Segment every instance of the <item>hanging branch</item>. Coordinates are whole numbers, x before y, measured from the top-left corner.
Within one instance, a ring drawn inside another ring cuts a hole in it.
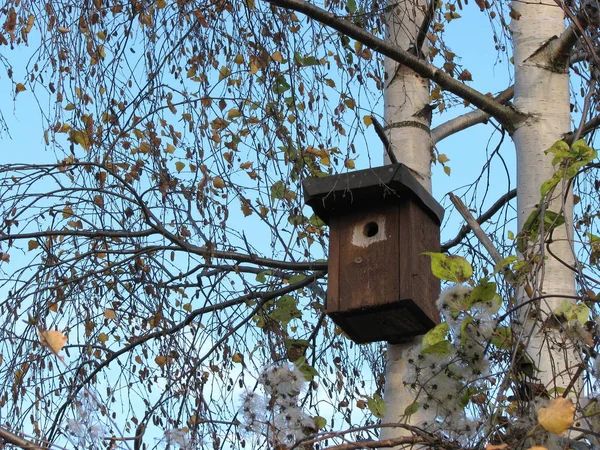
[[[454,94],[478,107],[498,120],[510,133],[515,126],[525,120],[526,116],[500,103],[452,77],[439,68],[414,55],[409,51],[404,50],[381,39],[348,21],[304,0],[265,0],[270,4],[301,13],[348,36],[349,37],[407,67],[419,75],[436,83],[443,89]]]

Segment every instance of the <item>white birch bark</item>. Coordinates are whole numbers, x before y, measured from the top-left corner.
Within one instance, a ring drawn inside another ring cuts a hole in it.
[[[384,116],[390,142],[397,160],[413,170],[421,183],[430,193],[431,189],[431,174],[430,167],[431,161],[429,128],[431,119],[419,115],[429,100],[429,80],[421,77],[386,57],[385,66],[386,78]],[[408,343],[393,345],[388,343],[385,385],[385,400],[387,411],[383,423],[407,423],[404,412],[415,398],[404,385],[402,379],[407,370],[407,364],[403,354],[412,347],[420,343],[420,339],[416,339]],[[423,20],[426,3],[420,0],[401,0],[397,2],[390,2],[390,10],[387,17],[387,40],[406,50],[415,43],[419,28]],[[396,428],[382,428],[381,440],[411,434],[405,430]],[[410,417],[411,423],[419,423],[419,412]]]
[[[520,19],[511,22],[514,43],[515,87],[514,105],[519,111],[528,115],[528,120],[516,129],[513,136],[517,154],[518,228],[522,229],[524,223],[541,200],[540,188],[543,182],[551,178],[554,172],[551,162],[553,156],[543,153],[570,130],[570,105],[568,72],[552,70],[545,62],[534,54],[545,42],[564,31],[564,11],[552,0],[543,0],[539,2],[513,2],[513,7]],[[523,318],[527,323],[524,334],[532,336],[527,346],[527,352],[539,370],[538,376],[548,389],[567,386],[574,371],[571,367],[574,363],[575,356],[555,329],[543,329],[543,320],[564,300],[556,298],[541,301],[541,312],[536,315],[533,308],[525,308]],[[558,294],[575,295],[574,272],[549,254],[545,253],[548,258],[543,266],[533,275],[533,295]],[[567,195],[564,205],[562,188],[559,184],[548,209],[555,212],[563,211],[567,224],[554,231],[551,251],[569,265],[574,266],[574,256],[571,248],[572,226],[572,194]]]

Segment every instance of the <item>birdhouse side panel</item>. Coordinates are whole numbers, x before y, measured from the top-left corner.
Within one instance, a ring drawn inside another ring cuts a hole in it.
[[[329,286],[335,291],[331,293],[332,302],[328,302],[327,313],[354,311],[387,304],[396,301],[399,293],[398,278],[398,240],[397,206],[392,205],[369,210],[358,211],[338,218],[337,229],[332,235],[336,234],[338,256],[334,265],[337,273],[329,275],[337,278]],[[332,260],[330,255],[330,265]]]
[[[399,259],[400,273],[400,299],[411,299],[434,323],[439,323],[439,312],[436,306],[436,302],[440,292],[440,281],[432,274],[429,256],[423,255],[424,252],[440,252],[439,224],[434,220],[416,202],[407,202],[400,206],[399,217],[398,239],[400,243]]]
[[[340,225],[340,217],[335,217],[330,220],[329,237],[328,273],[327,298],[326,307],[327,311],[339,311],[340,309],[339,301],[340,279],[340,256],[339,245],[341,232]]]

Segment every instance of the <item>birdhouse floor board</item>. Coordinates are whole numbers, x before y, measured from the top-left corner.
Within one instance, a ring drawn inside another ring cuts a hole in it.
[[[435,326],[434,322],[421,311],[411,299],[396,301],[394,304],[371,308],[367,308],[349,313],[343,313],[329,314],[333,321],[356,343],[366,343],[380,341],[387,341],[393,343],[398,343],[409,337],[424,334]]]

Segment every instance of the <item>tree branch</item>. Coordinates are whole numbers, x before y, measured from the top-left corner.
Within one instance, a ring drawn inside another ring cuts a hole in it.
[[[47,450],[46,448],[36,445],[12,432],[0,427],[0,438],[6,443],[11,444],[20,448],[27,450]]]
[[[385,448],[394,447],[399,445],[410,444],[416,444],[429,442],[427,440],[421,437],[406,436],[404,437],[400,437],[382,440],[376,440],[362,441],[353,443],[349,443],[328,447],[324,450],[356,450],[376,448]]]
[[[490,115],[482,110],[479,109],[462,115],[448,121],[432,129],[431,134],[431,138],[434,145],[449,136],[477,124],[488,122]],[[495,100],[503,104],[507,103],[514,97],[514,85],[508,88],[495,97]]]
[[[351,38],[409,68],[419,75],[435,82],[443,89],[454,94],[471,103],[495,118],[511,133],[515,125],[523,121],[525,116],[455,79],[437,67],[430,64],[409,52],[390,44],[357,26],[335,15],[304,0],[264,0],[273,5],[302,13],[311,18],[344,34]]]
[[[373,116],[372,117],[373,125],[378,136],[383,143],[385,152],[389,159],[392,164],[397,164],[398,162],[397,158],[393,151],[391,144],[385,132],[384,128],[378,120]]]

